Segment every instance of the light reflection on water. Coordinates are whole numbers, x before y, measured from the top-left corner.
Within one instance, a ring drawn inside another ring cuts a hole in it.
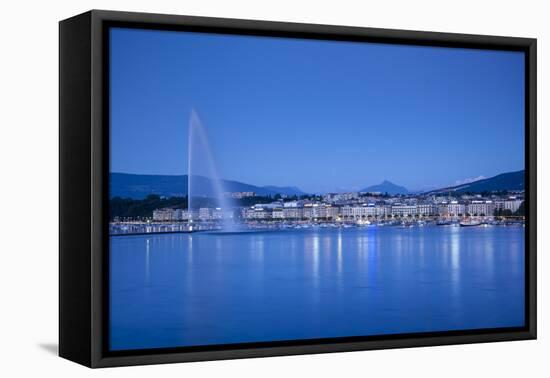
[[[147,239],[146,242],[146,251],[145,260],[146,270],[145,281],[147,285],[150,285],[150,239]]]
[[[341,278],[343,270],[343,260],[342,239],[342,233],[340,230],[337,235],[337,267],[338,277],[340,278],[339,282],[341,283]]]
[[[426,227],[405,229],[368,227],[363,229],[282,231],[225,235],[209,234],[173,234],[111,237],[111,349],[147,348],[366,335],[463,329],[522,326],[523,322],[524,266],[524,229],[512,227]]]

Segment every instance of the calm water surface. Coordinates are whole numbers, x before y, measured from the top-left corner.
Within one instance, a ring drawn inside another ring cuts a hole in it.
[[[110,345],[113,350],[185,346],[332,337],[520,326],[524,325],[524,227],[437,227],[411,228],[379,227],[260,232],[235,234],[201,233],[111,237]]]

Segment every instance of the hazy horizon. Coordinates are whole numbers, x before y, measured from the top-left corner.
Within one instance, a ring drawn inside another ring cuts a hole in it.
[[[479,176],[474,178],[461,180],[444,186],[424,188],[410,188],[402,185],[398,182],[386,179],[380,182],[366,184],[359,188],[336,188],[335,190],[323,192],[309,192],[304,190],[299,186],[290,184],[286,185],[274,183],[263,185],[257,185],[253,182],[244,182],[228,178],[220,178],[225,181],[232,181],[262,187],[270,186],[283,187],[293,187],[299,189],[305,193],[316,194],[334,192],[359,191],[366,188],[382,184],[388,182],[397,186],[406,187],[404,188],[411,192],[417,192],[425,190],[440,189],[447,187],[463,185],[477,181],[491,178],[495,176],[487,177]],[[142,175],[147,176],[187,176],[187,173],[169,175],[149,173],[140,173],[120,172],[109,172],[113,174]],[[520,170],[516,171],[503,172],[497,175],[516,172],[524,170]],[[194,175],[196,176],[209,177],[202,175]]]

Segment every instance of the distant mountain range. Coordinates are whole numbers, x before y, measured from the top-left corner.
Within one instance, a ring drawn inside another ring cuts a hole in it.
[[[151,194],[155,194],[168,197],[175,196],[187,196],[188,180],[188,175],[145,175],[118,173],[110,173],[110,198],[117,196],[126,198],[141,199]],[[459,185],[428,191],[424,194],[433,194],[453,192],[460,193],[480,193],[486,191],[525,190],[525,170],[505,173],[496,176]],[[239,192],[250,191],[263,196],[273,196],[277,194],[286,195],[302,195],[307,194],[295,186],[282,187],[278,186],[258,186],[230,180],[222,180],[224,189],[229,192]],[[360,192],[374,192],[387,193],[391,195],[411,193],[408,189],[386,180],[381,183],[364,188]],[[213,183],[209,178],[201,176],[194,176],[194,187],[201,193],[208,196],[214,193]]]
[[[507,190],[511,191],[520,190],[525,190],[525,170],[507,172],[490,178],[482,179],[458,185],[426,191],[423,192],[426,194],[433,194],[453,192],[460,193],[479,193],[487,191],[500,191]],[[386,180],[380,184],[367,187],[361,190],[363,192],[374,192],[387,193],[391,195],[402,194],[409,194],[412,192],[403,187]]]
[[[151,194],[155,194],[168,197],[175,196],[183,196],[187,195],[188,183],[188,175],[144,175],[120,173],[110,173],[110,197],[121,197],[126,198],[141,199]],[[274,195],[278,194],[287,195],[301,195],[306,194],[296,187],[257,186],[236,181],[226,180],[222,180],[225,191],[232,192],[250,191],[254,192],[258,195]],[[209,178],[201,176],[193,176],[194,181],[193,185],[196,190],[206,196],[214,194],[213,182]]]
[[[459,185],[433,190],[426,193],[432,194],[452,192],[463,193],[469,192],[474,193],[480,193],[486,191],[518,190],[525,190],[525,173],[524,169],[519,171],[504,173],[493,177]]]
[[[387,193],[391,195],[402,194],[407,194],[410,192],[406,188],[395,184],[389,181],[385,180],[380,184],[367,187],[361,190],[361,192],[368,192],[373,193],[378,192],[383,193]]]

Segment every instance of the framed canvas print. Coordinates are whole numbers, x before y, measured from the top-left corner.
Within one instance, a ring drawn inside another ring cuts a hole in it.
[[[60,22],[60,356],[88,366],[99,367],[528,339],[536,338],[536,39],[516,38],[102,11],[91,11]]]

